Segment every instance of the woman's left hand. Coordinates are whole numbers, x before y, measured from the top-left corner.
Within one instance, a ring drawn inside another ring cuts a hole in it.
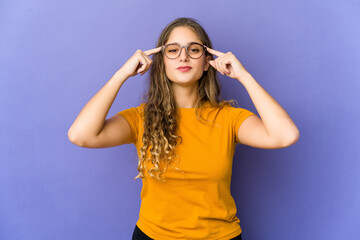
[[[210,65],[213,67],[223,75],[226,75],[232,78],[240,80],[241,76],[245,75],[243,74],[248,74],[248,72],[236,57],[235,55],[230,52],[224,53],[215,50],[208,47],[207,46],[207,51],[211,54],[212,54],[218,57],[217,58],[209,61]]]

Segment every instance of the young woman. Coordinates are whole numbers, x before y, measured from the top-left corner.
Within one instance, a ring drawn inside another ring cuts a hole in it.
[[[141,205],[139,217],[134,230],[133,239],[241,239],[240,221],[236,215],[236,206],[230,191],[233,158],[236,142],[258,148],[273,149],[286,147],[295,143],[299,136],[299,131],[287,113],[255,80],[231,52],[224,53],[214,50],[206,31],[192,18],[179,18],[170,23],[161,33],[156,48],[147,51],[137,50],[92,99],[87,103],[73,123],[68,133],[70,141],[79,146],[89,148],[101,148],[133,143],[137,148],[139,157],[137,178],[142,178]],[[109,119],[105,119],[118,91],[127,79],[140,73],[142,75],[150,69],[149,89],[144,102],[138,107],[124,110]],[[247,90],[261,118],[248,110],[232,106],[233,101],[220,100],[220,83],[216,76],[216,71],[231,78],[238,80]]]

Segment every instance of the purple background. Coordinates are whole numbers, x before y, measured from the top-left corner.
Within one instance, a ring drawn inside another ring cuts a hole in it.
[[[112,148],[98,149],[81,148],[69,142],[67,132],[77,115],[90,98],[100,89],[137,49],[145,50],[153,48],[163,27],[177,17],[193,17],[199,20],[212,39],[215,50],[233,52],[258,82],[284,107],[300,130],[300,139],[296,144],[284,149],[268,150],[238,145],[235,155],[231,190],[236,202],[244,238],[249,240],[360,239],[360,176],[359,145],[360,35],[360,4],[358,0],[274,1],[261,0],[237,1],[84,1],[27,1],[3,0],[0,4],[0,114],[0,239],[11,240],[67,240],[130,239],[139,214],[141,179],[133,180],[137,173],[136,150],[134,145],[125,145]],[[108,115],[110,117],[122,110],[140,104],[146,78],[137,76],[127,80],[121,89]],[[241,106],[258,114],[245,88],[236,80],[221,76],[223,98],[237,100]]]

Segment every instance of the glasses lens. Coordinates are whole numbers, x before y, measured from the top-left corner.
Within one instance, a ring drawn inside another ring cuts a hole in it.
[[[193,43],[188,46],[188,52],[191,58],[200,58],[203,54],[204,51],[203,46],[202,46],[199,44]]]
[[[175,44],[170,44],[165,47],[165,55],[169,58],[177,58],[177,57],[179,54],[179,49],[180,49],[179,45]]]

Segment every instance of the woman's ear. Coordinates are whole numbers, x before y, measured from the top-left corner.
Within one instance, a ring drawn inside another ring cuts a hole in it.
[[[204,68],[204,71],[207,71],[209,69],[210,65],[209,61],[211,60],[211,56],[209,55],[210,56],[206,56]]]

